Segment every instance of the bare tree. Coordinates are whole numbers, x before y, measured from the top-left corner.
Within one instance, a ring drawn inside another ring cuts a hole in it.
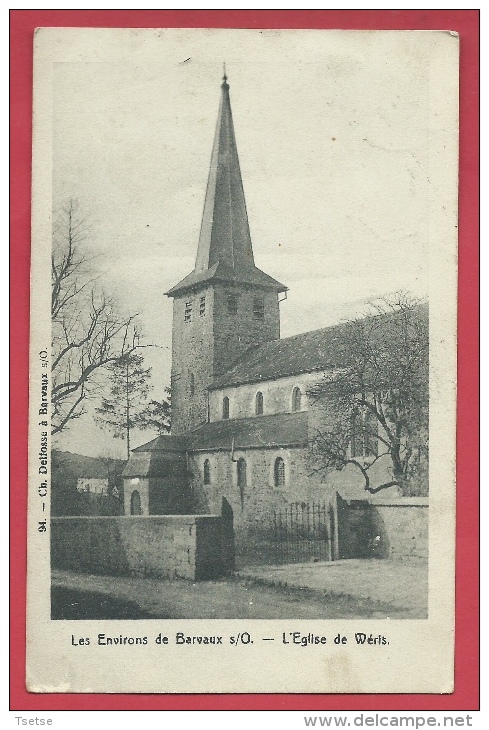
[[[397,484],[405,494],[427,494],[428,436],[428,383],[429,333],[427,305],[407,294],[400,293],[376,304],[374,315],[348,322],[340,326],[337,344],[338,367],[310,389],[309,395],[320,415],[313,437],[313,449],[317,470],[341,470],[351,464],[363,475],[365,490],[374,493]]]
[[[107,364],[133,352],[139,343],[139,333],[135,324],[136,314],[122,315],[112,298],[105,293],[93,272],[94,257],[87,246],[87,240],[90,234],[90,226],[80,213],[77,202],[71,199],[60,211],[53,228],[52,273],[52,300],[51,305],[52,327],[52,434],[57,434],[86,412],[85,407],[86,400],[97,388],[97,376]]]

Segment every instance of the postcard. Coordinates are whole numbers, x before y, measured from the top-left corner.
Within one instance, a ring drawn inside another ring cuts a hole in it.
[[[458,118],[458,35],[447,31],[397,31],[38,28],[34,40],[34,73],[27,635],[27,688],[38,693],[449,693],[453,691],[454,613]]]

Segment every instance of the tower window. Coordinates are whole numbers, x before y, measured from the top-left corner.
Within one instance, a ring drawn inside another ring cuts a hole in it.
[[[190,372],[189,387],[190,394],[192,397],[195,393],[195,377],[193,371],[191,374]]]
[[[284,460],[279,456],[275,461],[274,468],[274,483],[277,488],[285,487],[285,464]]]
[[[223,399],[223,404],[222,415],[223,419],[228,419],[229,417],[230,408],[229,403],[229,399],[226,395]]]
[[[192,319],[192,301],[189,301],[185,303],[185,307],[184,320],[186,322],[190,322]]]
[[[256,394],[255,401],[255,411],[256,415],[262,415],[263,413],[263,395],[260,391]]]
[[[295,387],[293,390],[292,395],[292,411],[296,412],[301,410],[301,398],[302,396],[301,391],[299,387]]]
[[[247,465],[245,459],[241,458],[237,462],[237,483],[240,495],[241,507],[244,507],[245,490],[247,483]]]
[[[206,301],[205,296],[201,296],[203,297],[200,297],[199,308],[199,316],[201,317],[205,316],[206,306]]]
[[[235,294],[228,294],[227,297],[227,305],[228,313],[234,315],[236,315],[238,311],[238,296]]]
[[[205,459],[203,469],[203,479],[204,485],[208,485],[211,484],[211,467],[209,459]]]
[[[261,297],[255,297],[253,300],[253,318],[257,320],[264,320],[265,313],[264,304],[264,299]]]

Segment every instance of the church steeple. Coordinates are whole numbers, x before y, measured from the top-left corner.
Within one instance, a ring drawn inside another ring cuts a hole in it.
[[[255,285],[280,292],[288,289],[284,285],[267,275],[255,266],[245,199],[236,143],[230,100],[230,90],[225,69],[221,86],[221,96],[203,213],[195,267],[193,272],[168,292],[168,296],[174,296],[177,292],[192,288],[210,280],[219,280],[237,284]]]
[[[208,387],[250,348],[280,337],[279,293],[286,290],[285,286],[266,274],[255,266],[233,123],[227,75],[224,70],[219,111],[206,193],[195,268],[189,275],[167,293],[173,300],[172,375],[172,433],[181,433],[206,421],[209,413]]]

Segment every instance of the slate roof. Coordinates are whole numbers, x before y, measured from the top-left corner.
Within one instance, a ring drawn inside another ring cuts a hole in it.
[[[132,453],[144,452],[156,450],[157,451],[163,451],[168,452],[170,456],[173,453],[180,453],[186,449],[186,441],[185,436],[166,435],[162,435],[145,444],[142,445],[132,450]]]
[[[255,266],[246,205],[234,129],[230,99],[230,91],[225,74],[221,86],[221,96],[210,166],[196,260],[194,271],[167,292],[167,296],[174,296],[188,290],[198,288],[211,281],[221,281],[227,283],[254,286],[279,292],[286,291],[287,287],[266,274]]]
[[[181,293],[192,289],[198,289],[212,281],[220,281],[227,284],[234,284],[247,285],[264,289],[270,289],[280,292],[286,291],[287,287],[271,277],[255,266],[251,267],[233,268],[219,261],[210,268],[200,272],[195,270],[192,272],[166,293],[166,295],[172,297],[177,293]]]
[[[351,328],[352,322],[345,322],[336,325],[261,344],[246,351],[237,363],[226,372],[215,379],[209,387],[210,390],[225,387],[276,379],[289,376],[341,367],[348,356],[346,350],[348,339],[344,340],[346,329]],[[381,340],[389,340],[395,344],[398,333],[397,314],[387,312],[363,318],[365,323],[379,323],[380,327],[372,329],[369,336]],[[424,303],[417,306],[418,315],[428,323],[429,313],[428,305]]]
[[[148,474],[151,461],[152,451],[146,451],[148,452],[136,453],[132,452],[131,457],[127,463],[123,473],[123,477],[138,477],[145,476]]]
[[[173,465],[181,463],[183,470],[186,466],[186,459],[184,451],[176,452],[166,451],[163,447],[160,451],[152,446],[160,439],[156,439],[143,447],[149,447],[147,451],[135,450],[133,451],[130,459],[127,463],[122,476],[126,478],[135,477],[143,477],[160,476],[164,473],[169,473],[169,464]]]
[[[341,333],[344,325],[336,325],[286,338],[271,341],[251,349],[244,353],[240,361],[212,383],[209,389],[216,389],[221,387],[238,385],[250,382],[258,382],[303,373],[338,367],[341,363]]]
[[[208,423],[188,435],[188,450],[230,449],[234,442],[234,449],[247,448],[294,446],[306,446],[308,441],[308,425],[307,412],[300,412],[296,413],[286,413],[267,416],[257,416],[249,418],[226,420]]]
[[[178,442],[181,455],[184,451],[211,450],[231,450],[234,442],[234,449],[251,448],[298,446],[306,446],[308,442],[308,419],[307,412],[287,413],[241,419],[232,419],[208,423],[180,437],[161,436],[134,450],[123,476],[141,476],[141,474],[131,472],[147,469],[154,452],[165,453],[166,458],[179,458],[175,452],[172,457],[168,452],[168,440],[175,440],[175,449]],[[139,460],[133,467],[131,465],[132,460]]]

